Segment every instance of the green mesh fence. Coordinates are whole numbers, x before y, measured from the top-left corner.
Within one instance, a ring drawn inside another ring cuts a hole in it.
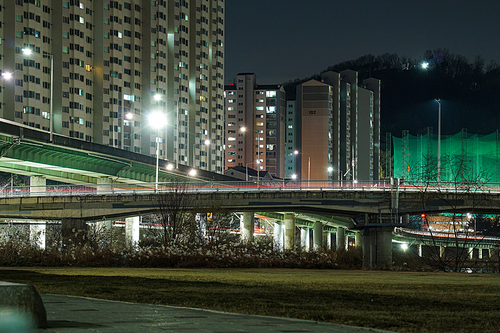
[[[499,171],[500,143],[498,131],[491,134],[482,136],[468,134],[466,130],[454,135],[441,137],[441,164],[440,173],[441,181],[496,182],[500,182]],[[423,181],[436,181],[438,172],[438,140],[436,135],[429,132],[425,135],[414,136],[405,131],[402,138],[393,137],[394,177],[408,180]]]

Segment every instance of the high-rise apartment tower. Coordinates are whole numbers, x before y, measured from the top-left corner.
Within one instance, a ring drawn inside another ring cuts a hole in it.
[[[285,174],[285,155],[286,95],[283,87],[279,85],[257,85],[255,73],[241,73],[237,75],[236,82],[225,87],[226,127],[226,145],[225,168],[240,166],[267,171],[274,176],[282,178]]]
[[[149,155],[156,155],[155,143],[159,132],[160,158],[215,172],[223,172],[224,106],[224,0],[150,0],[108,1],[75,0],[61,1],[13,0],[0,8],[0,68],[1,72],[0,117],[54,133]],[[167,125],[158,131],[148,121],[148,115],[156,110],[166,117]],[[32,50],[31,56],[23,53],[24,48]],[[13,75],[9,81],[7,74]]]

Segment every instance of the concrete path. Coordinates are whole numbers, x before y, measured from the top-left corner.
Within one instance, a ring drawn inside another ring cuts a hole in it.
[[[42,333],[63,332],[184,332],[211,332],[215,333],[234,332],[253,332],[257,333],[280,332],[321,332],[338,333],[342,332],[351,333],[383,332],[387,331],[293,319],[247,315],[189,308],[111,301],[82,297],[54,295],[41,295],[47,312],[48,329],[38,331]]]

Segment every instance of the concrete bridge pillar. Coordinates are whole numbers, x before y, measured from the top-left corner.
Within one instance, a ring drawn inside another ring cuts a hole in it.
[[[355,232],[355,248],[358,249],[362,249],[362,233],[360,232]]]
[[[421,257],[422,257],[423,253],[422,250],[423,252],[423,245],[421,244],[417,244],[417,248],[418,256]]]
[[[294,248],[295,236],[295,215],[292,213],[285,213],[284,216],[284,234],[285,238],[284,243],[284,249],[287,250],[293,250]]]
[[[112,190],[113,179],[109,177],[100,177],[96,179],[97,189],[97,191],[108,191]]]
[[[283,249],[283,227],[281,223],[279,222],[275,222],[274,225],[273,239],[274,243],[274,248],[279,251],[282,251]]]
[[[125,219],[125,242],[128,247],[133,247],[137,245],[138,245],[139,241],[140,233],[139,225],[140,221],[140,217],[138,216],[134,216],[136,217],[130,217]]]
[[[308,227],[304,227],[300,229],[301,233],[301,246],[302,250],[308,252],[310,248],[310,239],[309,234],[310,230]]]
[[[479,248],[478,251],[478,259],[483,259],[483,248]]]
[[[444,258],[445,254],[445,246],[442,246],[441,244],[440,249],[440,258]]]
[[[474,248],[469,248],[469,259],[474,259]]]
[[[254,238],[254,213],[252,212],[245,212],[241,214],[240,222],[240,226],[241,240],[244,241],[249,242],[253,242]]]
[[[103,232],[109,232],[112,228],[113,224],[111,220],[105,220],[101,221],[98,221],[96,224],[97,230],[102,233]]]
[[[76,218],[69,218],[61,220],[61,230],[63,241],[63,246],[67,246],[84,244],[87,240],[87,226],[86,222],[82,219]]]
[[[30,241],[35,243],[40,249],[45,249],[46,247],[46,222],[42,222],[40,223],[36,222],[30,224]]]
[[[30,192],[34,193],[41,192],[45,192],[46,190],[46,178],[42,176],[31,176],[30,179]]]
[[[346,249],[346,239],[345,228],[339,227],[337,227],[336,236],[336,249],[337,251]]]
[[[313,227],[313,247],[315,251],[317,251],[322,248],[323,244],[322,245],[323,231],[323,224],[319,221],[315,221]]]
[[[364,243],[363,246],[363,265],[365,268],[386,269],[390,269],[392,266],[392,227],[373,227],[371,228],[365,228],[363,236]]]

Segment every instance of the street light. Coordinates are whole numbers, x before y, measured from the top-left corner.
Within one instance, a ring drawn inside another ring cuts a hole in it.
[[[436,99],[436,100],[438,104],[438,152],[437,171],[437,177],[438,187],[440,187],[441,169],[441,102],[439,98]]]
[[[10,80],[12,77],[12,73],[8,72],[4,72],[3,74],[2,72],[2,77],[7,80]]]
[[[192,169],[189,171],[189,175],[193,177],[195,177],[197,173],[197,170],[196,169]]]
[[[333,171],[334,169],[332,166],[328,166],[327,171],[330,175]]]
[[[246,171],[246,181],[248,181],[248,165],[257,164],[259,164],[259,161],[255,162],[252,162],[246,163],[245,167]],[[257,171],[258,173],[258,180],[259,178],[259,171]]]
[[[49,126],[49,130],[50,134],[49,139],[51,143],[53,140],[53,89],[54,63],[54,59],[53,54],[46,53],[44,56],[50,58],[50,99]],[[31,49],[27,48],[23,48],[22,50],[23,54],[27,56],[31,55],[32,51]]]
[[[311,163],[311,155],[307,153],[301,153],[297,150],[295,150],[294,153],[294,155],[308,155],[308,184],[309,186],[310,179]]]
[[[159,150],[160,132],[160,128],[161,128],[166,125],[166,118],[164,114],[160,112],[156,111],[158,112],[154,112],[149,115],[149,122],[150,126],[157,129],[156,144],[156,169],[155,186],[155,190],[159,189],[158,188],[159,163]]]

